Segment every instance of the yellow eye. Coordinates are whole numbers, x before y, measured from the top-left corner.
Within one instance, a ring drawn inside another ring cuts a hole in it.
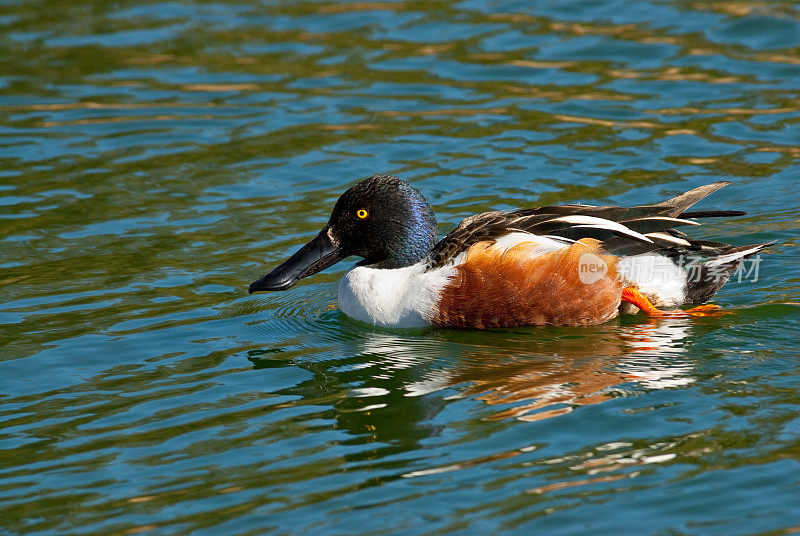
[[[359,219],[365,219],[368,215],[368,211],[364,209],[359,209],[356,214]]]

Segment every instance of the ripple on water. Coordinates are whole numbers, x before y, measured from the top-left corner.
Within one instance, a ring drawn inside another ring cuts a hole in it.
[[[795,2],[482,2],[172,2],[6,2],[0,15],[0,183],[0,520],[13,534],[371,534],[684,533],[740,535],[789,533],[797,528],[798,287],[797,230],[798,10]],[[334,308],[338,269],[317,275],[284,293],[246,295],[246,286],[319,230],[337,197],[355,178],[378,172],[394,173],[413,182],[435,206],[444,232],[467,215],[487,210],[576,202],[633,204],[660,199],[721,178],[735,181],[706,202],[707,209],[747,210],[747,217],[707,222],[694,234],[739,243],[780,241],[764,254],[757,280],[730,281],[716,299],[731,314],[687,320],[630,318],[589,329],[536,328],[498,331],[384,330],[351,320]]]

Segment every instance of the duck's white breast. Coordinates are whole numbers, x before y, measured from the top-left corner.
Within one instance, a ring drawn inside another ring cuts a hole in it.
[[[434,314],[442,290],[454,272],[453,266],[426,271],[424,262],[412,266],[396,269],[380,269],[357,265],[350,269],[340,281],[338,292],[339,307],[346,315],[359,320],[383,327],[404,328],[428,326]]]

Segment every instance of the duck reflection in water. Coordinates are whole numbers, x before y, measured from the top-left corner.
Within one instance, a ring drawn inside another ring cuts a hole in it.
[[[532,422],[569,413],[577,407],[598,403],[638,389],[658,389],[684,386],[693,382],[691,362],[680,359],[684,351],[682,344],[693,327],[692,320],[676,319],[670,322],[651,321],[620,326],[601,326],[593,329],[537,328],[527,330],[486,333],[443,330],[435,334],[439,344],[423,344],[393,335],[373,333],[364,343],[364,353],[380,357],[381,367],[388,373],[401,368],[418,370],[417,377],[401,386],[407,397],[417,397],[440,391],[457,391],[446,394],[445,399],[474,397],[492,406],[507,406],[485,419],[515,418]],[[442,353],[431,356],[438,348]],[[453,351],[460,351],[460,355],[453,356]]]
[[[678,321],[671,323],[640,323],[610,330],[598,330],[594,333],[584,333],[525,342],[526,349],[512,349],[500,361],[492,350],[476,350],[466,362],[466,366],[453,372],[449,379],[450,385],[465,385],[460,396],[473,396],[487,404],[504,408],[484,418],[494,420],[510,418],[526,421],[535,421],[564,415],[581,406],[596,404],[626,393],[642,389],[657,389],[684,386],[693,382],[691,363],[680,358],[684,351],[680,342],[689,336],[689,322]]]
[[[483,416],[485,420],[513,419],[534,421],[561,416],[578,408],[642,390],[682,387],[692,383],[695,363],[684,357],[683,343],[698,332],[719,327],[718,319],[674,319],[639,323],[618,323],[590,328],[531,328],[490,332],[443,330],[421,333],[396,333],[374,330],[351,330],[336,342],[348,344],[350,354],[346,357],[305,362],[301,359],[273,360],[254,352],[250,358],[258,368],[292,365],[311,371],[314,376],[284,393],[302,396],[298,401],[286,402],[286,406],[323,406],[326,418],[335,418],[337,429],[347,430],[356,443],[385,443],[367,455],[381,457],[383,453],[417,448],[420,441],[439,435],[443,427],[435,418],[453,399],[472,397],[498,409]]]

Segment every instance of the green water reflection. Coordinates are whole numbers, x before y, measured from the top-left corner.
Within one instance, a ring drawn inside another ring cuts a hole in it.
[[[800,526],[798,361],[797,177],[800,68],[800,12],[793,1],[509,2],[393,1],[389,2],[68,2],[34,1],[0,5],[0,480],[0,533],[17,534],[588,534],[790,535]],[[569,202],[628,203],[654,202],[715,179],[735,181],[708,201],[708,208],[749,211],[748,217],[706,223],[696,234],[741,244],[776,240],[756,279],[729,283],[717,298],[730,315],[655,323],[636,318],[582,330],[546,328],[487,332],[379,330],[347,319],[334,306],[341,265],[280,294],[248,297],[245,285],[320,229],[340,192],[355,179],[378,172],[398,174],[421,190],[437,210],[443,234],[465,216],[486,210]]]

